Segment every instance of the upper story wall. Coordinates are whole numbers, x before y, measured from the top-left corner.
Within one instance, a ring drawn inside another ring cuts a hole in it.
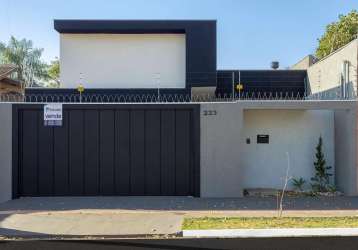
[[[60,65],[61,69],[60,77],[61,87],[66,88],[76,88],[80,82],[87,88],[185,88],[186,82],[186,51],[185,34],[61,34],[60,39]]]
[[[307,69],[308,78],[309,82],[309,86],[312,93],[334,91],[341,91],[341,86],[342,66],[344,61],[349,61],[349,70],[348,83],[351,93],[357,93],[357,88],[358,46],[358,38],[344,47],[340,49],[328,56],[322,59]]]
[[[209,20],[98,20],[55,20],[55,28],[61,35],[61,49],[60,53],[61,77],[64,87],[73,88],[79,84],[81,72],[85,88],[124,88],[157,89],[159,84],[161,88],[182,88],[216,86],[216,21]],[[91,83],[89,87],[85,85]]]

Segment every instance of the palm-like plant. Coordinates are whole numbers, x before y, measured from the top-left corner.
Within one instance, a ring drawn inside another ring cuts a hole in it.
[[[21,81],[26,87],[30,87],[34,84],[35,80],[43,79],[47,79],[48,77],[46,69],[47,69],[47,65],[41,60],[43,49],[38,48],[34,48],[31,40],[22,39],[18,41],[13,35],[7,45],[0,42],[0,63],[8,63],[13,64],[17,66],[17,79]]]

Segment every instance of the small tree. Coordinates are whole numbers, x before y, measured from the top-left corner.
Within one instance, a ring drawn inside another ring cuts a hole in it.
[[[56,59],[50,62],[52,63],[49,65],[48,71],[49,81],[48,85],[51,87],[59,87],[60,85],[60,79],[59,81],[60,73],[60,65],[59,60],[58,58],[54,58]]]
[[[316,159],[314,163],[315,175],[313,178],[311,178],[312,183],[311,184],[313,191],[318,192],[327,192],[329,187],[329,183],[330,177],[333,174],[329,173],[329,171],[332,167],[326,165],[326,162],[322,148],[323,144],[322,138],[320,135],[318,143],[316,147]]]

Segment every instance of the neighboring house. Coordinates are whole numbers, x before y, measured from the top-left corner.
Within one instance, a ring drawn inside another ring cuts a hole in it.
[[[339,98],[345,99],[352,98],[357,96],[358,59],[358,39],[355,39],[346,45],[320,60],[315,59],[312,55],[306,57],[298,63],[291,67],[291,69],[303,69],[307,70],[308,81],[307,82],[307,88],[309,92],[313,94],[322,93],[328,96],[336,95]]]
[[[298,62],[292,66],[291,65],[291,69],[298,70],[307,70],[307,68],[308,68],[318,61],[318,59],[313,55],[308,55],[306,56]]]
[[[9,64],[0,64],[0,95],[10,94],[13,95],[22,94],[23,92],[22,85],[21,87],[21,82],[12,78],[11,75],[16,72],[17,67],[15,65]]]

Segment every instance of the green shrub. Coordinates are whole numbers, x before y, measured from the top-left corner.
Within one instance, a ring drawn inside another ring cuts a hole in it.
[[[300,178],[296,179],[298,178],[293,178],[292,180],[292,184],[295,190],[298,191],[303,191],[304,184],[307,182],[301,177]]]
[[[320,135],[318,143],[316,147],[316,155],[315,153],[316,159],[314,163],[315,175],[315,176],[311,178],[311,186],[313,191],[316,192],[325,192],[329,191],[330,178],[332,175],[329,171],[332,167],[326,165],[326,161],[322,148],[323,145],[322,138]]]

